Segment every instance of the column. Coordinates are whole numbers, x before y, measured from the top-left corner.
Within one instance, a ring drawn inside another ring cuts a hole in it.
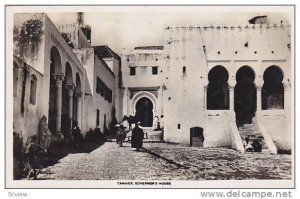
[[[204,111],[207,110],[207,85],[205,85],[204,88],[204,102],[203,107]]]
[[[162,87],[159,87],[158,93],[157,104],[157,115],[160,119],[160,117],[162,113],[163,102],[162,99],[163,95],[162,97]]]
[[[62,74],[54,74],[53,76],[56,81],[56,133],[59,134],[61,133],[61,121],[62,103],[62,83],[64,79],[64,75]]]
[[[229,85],[229,109],[230,111],[234,111],[234,88],[236,87],[232,86]]]
[[[66,86],[68,93],[68,117],[70,124],[70,131],[72,127],[73,115],[73,100],[74,88],[75,88],[74,84],[67,84]]]
[[[76,93],[75,96],[76,96],[77,112],[76,116],[77,116],[76,120],[78,123],[78,127],[82,128],[81,127],[81,106],[82,96],[82,92],[78,93]]]
[[[262,109],[262,100],[261,95],[262,85],[258,85],[256,86],[257,92],[257,112],[260,112]]]
[[[284,102],[283,106],[285,107],[283,107],[286,113],[288,112],[286,111],[290,109],[289,108],[288,106],[290,105],[291,99],[289,95],[289,91],[290,85],[289,83],[283,83],[284,89]]]

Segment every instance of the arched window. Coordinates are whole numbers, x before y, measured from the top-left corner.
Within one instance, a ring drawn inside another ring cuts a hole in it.
[[[36,104],[36,100],[37,84],[37,79],[35,75],[31,75],[30,88],[30,103],[34,105]]]
[[[262,110],[279,109],[283,109],[284,107],[284,90],[282,82],[283,78],[283,74],[281,69],[277,66],[273,66],[275,65],[269,67],[265,70],[263,78],[264,78],[264,84],[262,88]]]
[[[207,109],[210,110],[228,110],[229,108],[229,97],[228,82],[227,84],[228,78],[228,73],[226,69],[222,66],[215,66],[215,67],[211,69],[208,75],[208,77],[209,83],[207,89]]]

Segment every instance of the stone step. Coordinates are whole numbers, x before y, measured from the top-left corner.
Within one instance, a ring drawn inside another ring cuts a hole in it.
[[[163,139],[162,131],[150,131],[146,132],[146,136],[145,134],[146,138],[143,140],[148,141],[162,141]]]
[[[238,130],[241,131],[255,131],[256,130],[255,127],[246,127],[248,128],[243,127],[239,127]]]
[[[266,153],[270,153],[269,152],[268,148],[264,141],[264,139],[260,132],[255,129],[253,124],[245,124],[244,126],[240,127],[239,128],[240,135],[243,142],[247,137],[248,137],[251,142],[252,142],[256,139],[258,139],[260,142],[262,146],[262,150],[267,150]]]
[[[163,141],[163,138],[162,131],[157,131],[151,130],[145,131],[144,129],[144,142],[158,142]],[[132,133],[131,131],[127,134],[127,138],[126,140],[130,141],[131,139]]]

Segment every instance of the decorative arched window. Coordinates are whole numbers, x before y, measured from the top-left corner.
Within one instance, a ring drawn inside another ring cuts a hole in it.
[[[275,65],[269,67],[265,70],[263,78],[264,78],[264,84],[262,88],[262,109],[264,110],[279,109],[284,109],[284,88],[282,82],[283,78],[283,74],[281,69],[277,66],[273,66]]]
[[[37,79],[35,75],[31,75],[30,86],[30,103],[34,105],[36,104],[36,100],[37,84]]]
[[[228,78],[228,73],[226,69],[222,66],[215,66],[215,67],[211,69],[208,75],[208,77],[209,83],[207,89],[207,109],[210,110],[228,110],[229,108],[229,97],[228,82],[227,84]]]

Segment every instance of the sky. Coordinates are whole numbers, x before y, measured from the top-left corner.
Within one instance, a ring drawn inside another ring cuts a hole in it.
[[[91,26],[92,32],[92,45],[107,45],[116,52],[120,54],[124,48],[128,49],[132,49],[137,46],[152,45],[163,45],[164,36],[163,31],[164,26],[169,25],[179,25],[183,26],[198,25],[202,26],[209,25],[244,25],[248,24],[248,20],[259,15],[267,15],[271,24],[275,23],[280,24],[281,20],[290,25],[290,15],[278,8],[275,13],[273,10],[265,9],[251,9],[247,12],[247,8],[222,9],[219,9],[208,7],[195,8],[185,7],[181,9],[174,9],[174,7],[159,7],[160,9],[155,8],[155,9],[140,7],[134,9],[130,9],[126,7],[121,9],[107,8],[94,11],[85,10],[84,15],[84,23]],[[72,23],[76,21],[77,16],[76,12],[46,12],[55,25]]]

